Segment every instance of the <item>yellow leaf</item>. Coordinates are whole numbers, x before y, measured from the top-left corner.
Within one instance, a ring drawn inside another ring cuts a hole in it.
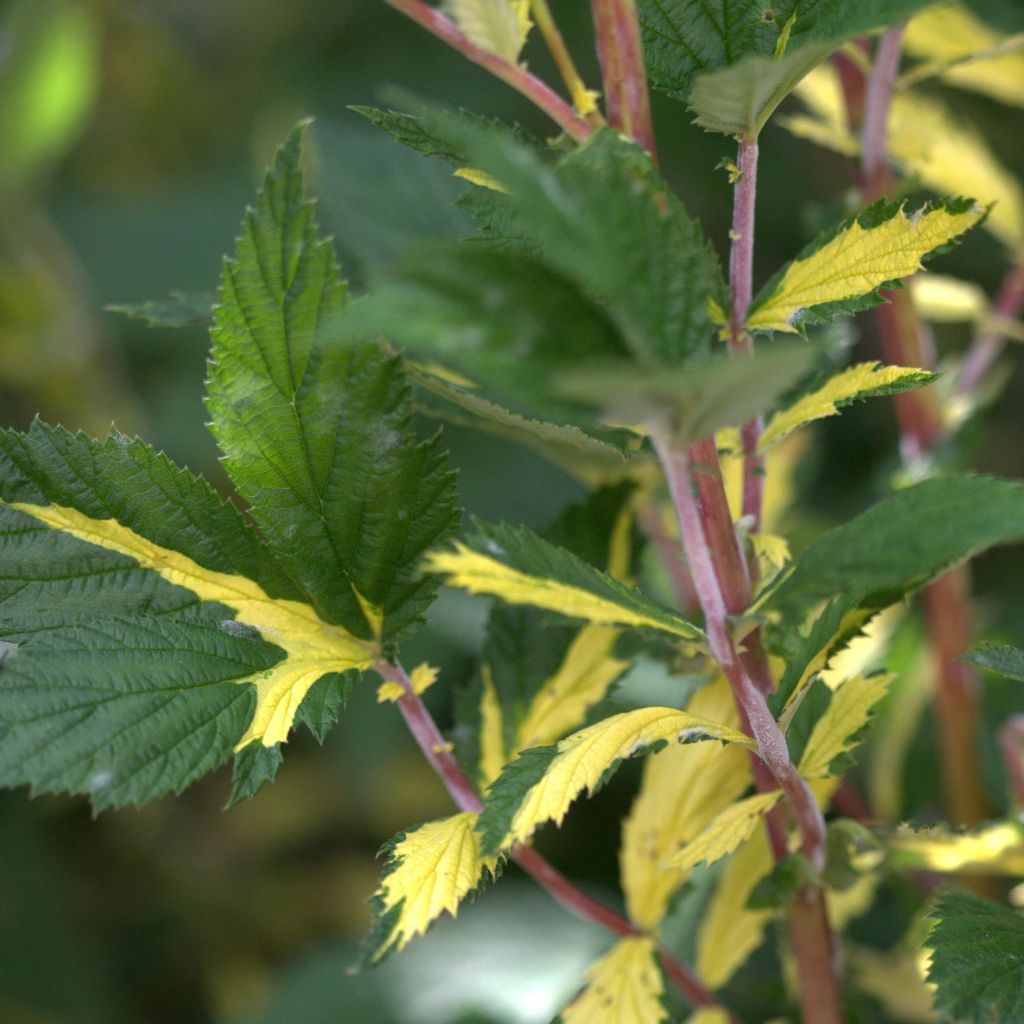
[[[909,92],[894,96],[889,121],[890,145],[894,158],[928,188],[941,195],[971,195],[984,205],[995,204],[982,226],[1018,253],[1024,246],[1024,192],[1018,179],[1002,166],[979,131],[957,119],[936,98]],[[860,142],[847,128],[842,91],[834,67],[826,62],[810,73],[795,90],[809,113],[780,119],[785,127],[796,135],[846,155],[857,156]]]
[[[340,627],[321,621],[311,606],[297,601],[272,599],[259,585],[246,577],[210,571],[182,554],[155,544],[114,520],[94,520],[73,509],[55,505],[43,506],[17,503],[13,507],[56,529],[82,540],[135,559],[142,568],[152,570],[168,582],[194,592],[201,600],[221,603],[235,612],[237,621],[255,628],[265,640],[285,650],[286,657],[260,676],[242,682],[254,684],[257,698],[254,716],[237,750],[258,738],[267,747],[286,741],[297,710],[310,687],[325,674],[370,668],[378,654],[377,645],[354,637]]]
[[[729,860],[720,874],[714,893],[705,911],[699,932],[696,965],[698,974],[709,988],[716,989],[724,985],[763,941],[765,928],[772,917],[772,910],[747,910],[746,903],[757,884],[772,870],[774,864],[765,829],[757,829],[751,837]]]
[[[916,831],[904,825],[888,836],[887,847],[896,860],[912,867],[944,873],[967,872],[1014,876],[1024,874],[1024,834],[1020,825],[1014,822],[1005,821],[983,826],[971,832],[958,833],[942,827]]]
[[[762,533],[750,533],[749,539],[758,558],[774,569],[780,569],[792,558],[789,545],[785,538],[770,534]]]
[[[620,872],[629,918],[644,928],[654,928],[664,917],[673,894],[688,879],[690,872],[665,866],[675,851],[702,831],[715,815],[741,796],[753,781],[747,752],[737,745],[720,748],[713,744],[673,745],[646,759],[641,786],[623,828],[620,855]],[[739,723],[731,688],[721,674],[695,693],[687,708],[690,713],[736,728]]]
[[[480,857],[479,836],[475,829],[478,815],[472,812],[464,812],[420,826],[401,836],[390,852],[388,870],[374,899],[379,918],[386,919],[397,911],[391,925],[372,955],[372,960],[378,960],[388,952],[402,950],[414,937],[425,933],[432,922],[444,912],[455,915],[462,899],[478,886],[486,871],[494,871],[495,859]]]
[[[929,8],[911,20],[904,35],[904,46],[909,53],[928,62],[924,70],[935,71],[949,84],[988,95],[1009,105],[1024,106],[1024,55],[1018,50],[1002,53],[1000,47],[1022,45],[1020,36],[1009,38],[992,29],[960,3]]]
[[[908,93],[894,97],[890,122],[893,155],[897,161],[919,178],[924,186],[941,195],[956,194],[973,196],[980,204],[994,204],[983,226],[1012,250],[1019,252],[1024,246],[1024,197],[1019,180],[999,163],[986,140],[973,126],[957,119],[936,99]]]
[[[590,625],[583,628],[573,640],[558,671],[544,683],[532,700],[518,731],[516,750],[509,752],[509,757],[526,748],[547,745],[559,739],[583,720],[588,709],[603,698],[611,685],[628,666],[629,662],[614,658],[612,652],[621,631],[607,627]]]
[[[944,206],[907,215],[903,207],[882,223],[866,227],[857,219],[812,253],[789,264],[772,293],[753,310],[747,322],[748,328],[796,333],[800,315],[814,307],[853,300],[866,295],[885,283],[908,277],[920,269],[923,257],[961,235],[981,220],[985,213],[984,207],[974,205],[958,212]]]
[[[659,1024],[669,1018],[663,1004],[664,982],[656,960],[656,946],[653,938],[636,936],[621,938],[609,952],[594,964],[587,973],[587,987],[562,1013],[560,1020],[565,1024]]]
[[[714,1006],[710,1007],[703,1007],[687,1018],[686,1024],[731,1024],[731,1019],[728,1011],[721,1007]]]
[[[675,635],[691,641],[698,638],[695,628],[673,616],[655,617],[573,585],[552,578],[529,575],[504,564],[497,559],[477,552],[462,543],[456,543],[454,551],[436,551],[429,554],[425,562],[426,571],[447,575],[450,584],[474,594],[484,594],[499,597],[511,604],[524,604],[542,608],[599,625],[614,625],[653,629]]]
[[[529,15],[529,0],[447,0],[447,5],[456,24],[476,46],[511,63],[517,63],[531,26]]]
[[[479,187],[502,193],[507,193],[508,189],[502,182],[486,172],[475,168],[466,167],[455,170],[454,175]]]
[[[731,853],[749,839],[764,817],[781,799],[782,793],[778,790],[753,795],[733,804],[717,815],[697,837],[681,849],[671,861],[669,865],[683,869],[690,869],[702,862],[712,864]]]
[[[542,778],[531,785],[518,805],[504,834],[503,850],[527,841],[535,830],[547,821],[562,822],[572,803],[584,790],[592,791],[610,769],[622,760],[648,751],[651,746],[669,742],[688,743],[706,740],[719,740],[749,749],[753,749],[753,742],[748,736],[729,727],[672,708],[648,707],[614,715],[567,737],[558,744]]]
[[[810,779],[826,778],[829,774],[829,766],[834,759],[856,745],[855,735],[868,723],[872,709],[885,695],[894,676],[887,674],[880,674],[868,677],[859,676],[849,680],[834,691],[831,702],[826,712],[814,726],[800,761],[799,770],[804,777]]]
[[[481,666],[482,683],[480,738],[480,770],[484,783],[488,784],[497,778],[508,758],[505,747],[502,711],[489,665],[485,664]]]
[[[989,314],[989,302],[984,292],[977,284],[938,274],[924,273],[916,276],[910,280],[910,289],[916,310],[926,319],[939,322],[981,321]]]
[[[437,681],[440,670],[423,662],[415,668],[410,675],[409,680],[413,693],[418,695],[424,692]],[[404,696],[406,691],[398,682],[385,682],[380,685],[377,692],[378,703],[391,702],[396,702]]]
[[[878,394],[887,394],[911,385],[916,381],[928,382],[931,378],[927,371],[910,367],[884,366],[870,361],[849,367],[830,378],[823,386],[799,399],[790,407],[775,414],[764,428],[758,447],[763,451],[784,438],[793,431],[811,422],[837,414],[842,406]]]

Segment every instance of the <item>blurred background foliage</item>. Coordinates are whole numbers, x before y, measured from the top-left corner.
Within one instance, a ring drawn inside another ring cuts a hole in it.
[[[34,415],[102,435],[113,422],[224,484],[202,410],[206,329],[157,330],[105,311],[105,306],[163,297],[173,290],[208,296],[266,160],[298,117],[316,116],[315,191],[354,286],[417,239],[463,234],[467,223],[452,202],[462,186],[444,168],[407,153],[346,109],[349,104],[385,105],[403,92],[487,112],[545,133],[549,128],[515,95],[373,0],[6,0],[0,4],[0,395],[5,426],[24,427]],[[377,883],[377,847],[400,828],[447,812],[448,802],[390,708],[378,707],[366,685],[322,748],[298,734],[278,782],[247,804],[222,814],[230,780],[217,774],[180,798],[91,820],[85,802],[0,793],[0,1020],[5,1024],[205,1024],[319,1024],[323,1022],[544,1024],[575,989],[585,967],[608,942],[603,934],[570,918],[510,869],[501,885],[383,968],[358,978],[345,973],[369,918],[365,903]],[[817,430],[795,466],[796,501],[787,523],[798,539],[870,502],[897,469],[895,427],[886,402],[854,409]],[[763,137],[756,273],[762,281],[836,212],[850,181],[846,163],[770,127]],[[465,506],[481,516],[542,526],[583,493],[579,484],[540,458],[501,440],[448,428]],[[719,160],[730,155],[727,140],[699,132],[679,105],[658,100],[656,114],[665,172],[721,250],[727,238],[730,190]],[[579,807],[564,830],[541,836],[541,848],[584,885],[617,902],[615,840],[638,776],[631,765],[598,798]],[[1016,371],[969,438],[970,465],[1018,478],[1024,470],[1024,374]],[[487,611],[480,602],[445,594],[407,661],[428,655],[452,682],[469,672]],[[1024,556],[1004,551],[977,567],[978,621],[986,636],[1024,642],[1024,611],[1018,596]],[[879,782],[897,815],[925,821],[938,813],[927,714],[903,762]],[[1024,115],[962,93],[955,98],[962,115],[980,126],[1008,167],[1024,173]],[[978,232],[941,265],[994,291],[1005,267],[996,245]],[[762,954],[739,977],[734,995],[760,1021],[779,1001],[773,964]],[[589,82],[598,79],[583,0],[558,0],[552,5]],[[879,946],[901,934],[911,905],[896,889],[862,941]],[[920,629],[911,615],[898,630],[890,665],[921,675]],[[1010,31],[1024,30],[1024,14],[1015,0],[976,4],[991,21]],[[986,698],[993,721],[1024,704],[1009,685],[990,682]],[[699,885],[677,913],[678,944],[684,951],[701,896]],[[870,320],[850,332],[859,359],[879,355]],[[967,333],[950,326],[937,337],[944,352],[963,348]],[[555,79],[536,39],[526,55],[534,70]],[[430,694],[441,721],[451,721],[445,686]],[[1000,803],[1003,783],[993,754],[989,782]],[[1005,361],[1021,370],[1020,348]]]

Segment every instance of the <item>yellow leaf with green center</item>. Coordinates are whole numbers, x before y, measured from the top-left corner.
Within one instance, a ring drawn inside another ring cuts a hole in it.
[[[838,414],[840,409],[854,402],[872,397],[889,395],[925,385],[937,379],[936,375],[924,370],[906,367],[886,366],[871,362],[865,362],[850,367],[833,376],[822,386],[811,393],[803,396],[788,408],[776,413],[768,422],[759,441],[759,449],[763,451],[782,440],[793,431],[814,421]]]
[[[484,529],[471,543],[457,543],[452,551],[433,551],[426,559],[425,570],[446,576],[448,584],[475,594],[495,596],[513,605],[530,605],[597,625],[630,627],[654,630],[690,641],[703,640],[702,632],[674,612],[560,548],[521,528],[498,526]]]
[[[480,822],[484,852],[496,853],[527,841],[538,827],[551,820],[560,825],[574,800],[586,790],[591,792],[608,778],[624,759],[656,751],[668,743],[691,743],[714,739],[752,750],[754,743],[748,736],[732,728],[676,709],[661,707],[647,707],[611,716],[560,741],[557,745],[527,750],[506,768],[489,789]]]
[[[659,1024],[669,1018],[663,1004],[664,982],[657,960],[657,947],[652,937],[632,936],[621,939],[587,971],[587,986],[579,996],[564,1009],[559,1019],[564,1024]]]
[[[377,961],[392,951],[399,951],[417,936],[425,933],[433,922],[444,913],[455,915],[461,901],[481,883],[485,873],[494,871],[496,860],[481,856],[476,813],[464,812],[431,822],[398,836],[388,851],[388,867],[373,903],[378,926],[370,941],[370,960]]]
[[[781,799],[781,790],[753,795],[732,805],[717,815],[701,833],[681,850],[670,862],[671,866],[685,870],[690,869],[702,862],[712,864],[731,853],[749,839],[764,817]]]
[[[187,589],[204,601],[217,602],[235,611],[236,621],[255,628],[263,638],[286,651],[286,657],[259,677],[239,681],[255,685],[257,697],[256,710],[248,729],[236,745],[239,750],[255,739],[268,747],[286,740],[302,699],[315,682],[325,674],[370,668],[377,657],[376,644],[356,638],[339,627],[321,621],[310,606],[299,601],[271,599],[257,583],[245,577],[208,570],[183,554],[157,545],[114,520],[95,520],[71,508],[14,503],[9,506],[27,514],[53,528],[87,542],[135,559],[142,568],[152,570],[167,582]]]
[[[832,317],[838,312],[854,312],[872,303],[872,296],[881,286],[907,278],[922,268],[922,259],[962,235],[985,216],[985,208],[959,200],[907,214],[904,207],[881,202],[841,228],[829,241],[815,243],[813,250],[789,264],[756,301],[747,320],[747,328],[797,333],[802,321]]]

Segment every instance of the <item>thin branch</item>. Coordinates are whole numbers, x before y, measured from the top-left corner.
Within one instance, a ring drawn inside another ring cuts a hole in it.
[[[657,159],[651,107],[635,0],[590,0],[601,66],[608,117],[611,125],[635,140]]]
[[[868,78],[861,136],[862,149],[861,166],[867,192],[871,193],[871,198],[877,198],[890,190],[891,174],[889,163],[888,128],[892,97],[899,69],[906,22],[888,30],[883,34],[877,46],[873,70]]]
[[[1013,715],[999,729],[998,738],[1003,761],[1010,783],[1013,804],[1019,812],[1024,810],[1024,715]]]
[[[413,737],[460,810],[479,812],[483,810],[483,802],[472,783],[461,767],[428,709],[413,688],[408,675],[401,665],[382,661],[376,665],[377,672],[387,681],[397,683],[405,692],[397,703]],[[575,915],[621,936],[637,936],[647,934],[643,929],[580,890],[541,855],[530,847],[520,846],[511,853],[512,859],[559,903]],[[659,945],[659,956],[668,975],[694,1006],[720,1006],[719,1001],[689,967]],[[730,1024],[738,1024],[736,1018],[729,1014]]]
[[[515,89],[550,117],[561,129],[578,142],[584,141],[593,131],[592,126],[577,114],[573,107],[558,95],[545,83],[533,75],[524,67],[499,57],[476,45],[448,18],[439,11],[420,0],[383,0],[388,4],[416,22],[432,34]]]
[[[605,121],[594,100],[594,95],[587,88],[578,70],[550,9],[547,0],[530,0],[530,7],[534,21],[544,40],[578,114],[586,119],[591,126],[596,128],[604,125]]]
[[[771,777],[755,767],[755,779],[761,791],[781,788],[800,831],[803,853],[819,873],[825,864],[825,822],[812,791],[791,761],[786,741],[767,704],[764,694],[755,686],[737,653],[728,628],[728,614],[703,526],[686,453],[675,448],[670,437],[658,429],[652,433],[652,442],[664,469],[676,511],[693,581],[703,610],[710,650],[730,683],[742,720],[756,740],[758,754]],[[802,1007],[806,1024],[842,1024],[843,1018],[839,979],[840,967],[820,885],[805,885],[787,908],[787,920],[800,974]],[[767,823],[774,857],[779,860],[786,851],[781,805],[772,811]]]
[[[956,383],[958,394],[970,396],[978,391],[989,371],[1003,350],[1007,337],[1001,325],[1017,320],[1024,308],[1024,265],[1015,265],[1007,272],[994,305],[992,318],[984,330],[974,341],[968,350],[962,363]]]

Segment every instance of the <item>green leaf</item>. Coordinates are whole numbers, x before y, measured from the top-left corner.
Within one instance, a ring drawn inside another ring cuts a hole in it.
[[[276,776],[283,759],[279,743],[267,747],[258,740],[253,740],[236,753],[233,767],[232,790],[226,807],[229,808],[256,795],[266,782],[273,782]]]
[[[573,424],[565,425],[521,415],[490,400],[477,387],[469,388],[468,383],[446,379],[439,368],[405,363],[406,375],[418,386],[417,409],[426,415],[459,425],[489,432],[526,445],[586,482],[606,482],[620,479],[630,471],[629,463],[638,457],[620,442],[617,435],[607,431],[588,433]],[[453,407],[467,414],[461,416]]]
[[[187,293],[180,291],[172,291],[167,299],[147,300],[138,304],[119,304],[107,306],[107,310],[146,322],[151,328],[177,328],[207,324],[210,322],[213,297],[206,293]]]
[[[942,1021],[960,1024],[988,1024],[1024,1020],[1024,919],[1015,911],[967,892],[952,891],[939,897],[931,913],[935,923],[926,943],[933,951],[927,979],[937,986],[935,1005]]]
[[[773,345],[749,358],[735,359],[723,355],[708,358],[678,369],[644,369],[622,363],[599,365],[561,372],[552,385],[570,400],[594,406],[606,422],[629,424],[638,433],[645,433],[653,424],[667,424],[679,442],[690,442],[709,437],[722,427],[739,425],[769,410],[777,400],[811,370],[819,352],[807,343]]]
[[[314,683],[303,699],[296,714],[296,722],[305,725],[321,745],[329,731],[337,723],[340,711],[344,709],[349,692],[356,678],[356,672],[325,675]]]
[[[970,662],[980,667],[1017,681],[1024,681],[1024,650],[1008,645],[984,643],[977,646],[962,656],[961,660]]]
[[[759,880],[753,888],[746,902],[746,908],[753,911],[762,910],[778,910],[789,904],[796,896],[800,889],[809,884],[820,884],[813,867],[801,853],[790,853],[775,864],[770,873]]]
[[[748,329],[797,333],[804,324],[828,323],[840,315],[855,313],[882,303],[881,289],[893,287],[922,268],[922,260],[946,247],[985,217],[986,210],[969,199],[948,199],[938,204],[929,204],[908,216],[902,204],[881,199],[854,219],[819,237],[794,260],[772,278],[754,301],[747,319]]]
[[[473,534],[450,551],[433,551],[426,564],[429,571],[446,575],[448,584],[476,593],[496,596],[511,604],[539,607],[569,618],[600,624],[659,631],[677,639],[699,643],[704,638],[701,631],[674,612],[609,575],[598,570],[570,552],[551,544],[525,528],[477,523]]]
[[[781,628],[797,629],[817,603],[841,595],[845,609],[881,609],[919,588],[944,571],[991,546],[1024,539],[1024,485],[988,477],[964,475],[929,480],[892,495],[844,525],[822,535],[794,559],[759,604],[771,616],[779,617]]]
[[[367,297],[354,304],[340,326],[348,338],[380,334],[416,355],[437,362],[485,387],[484,397],[495,396],[500,403],[527,411],[536,411],[560,423],[582,422],[599,438],[605,437],[584,409],[562,400],[548,383],[560,367],[599,358],[623,357],[626,353],[621,338],[603,310],[585,296],[576,284],[516,250],[490,251],[464,245],[442,245],[420,251],[403,263]],[[477,396],[465,396],[463,405]]]
[[[609,129],[596,132],[583,146],[553,165],[513,138],[493,132],[465,132],[466,149],[472,163],[502,183],[517,220],[527,234],[538,241],[550,266],[579,283],[589,294],[604,301],[635,357],[643,363],[677,365],[706,350],[714,334],[708,310],[708,296],[720,296],[724,287],[716,257],[697,225],[658,174],[648,153]]]
[[[301,125],[282,147],[246,220],[233,259],[226,261],[215,319],[207,399],[213,432],[225,454],[225,466],[270,545],[323,619],[343,626],[355,636],[392,642],[418,624],[437,587],[416,570],[423,550],[449,536],[456,525],[454,481],[437,438],[418,444],[410,426],[411,396],[398,362],[385,357],[375,345],[325,345],[324,322],[343,308],[346,293],[330,245],[320,237],[301,179]]]
[[[691,106],[703,127],[729,134],[756,134],[775,108],[807,72],[848,39],[902,20],[929,0],[862,0],[854,5],[844,0],[781,0],[768,6],[761,0],[639,0],[639,12],[649,75],[653,85]]]
[[[261,639],[224,628],[224,610],[207,604],[151,616],[98,612],[87,623],[52,612],[34,615],[32,633],[0,672],[0,783],[6,786],[30,785],[33,792],[88,794],[95,810],[143,803],[169,792],[179,792],[227,760],[254,710],[253,688],[237,684],[258,676],[280,660],[281,652]]]

